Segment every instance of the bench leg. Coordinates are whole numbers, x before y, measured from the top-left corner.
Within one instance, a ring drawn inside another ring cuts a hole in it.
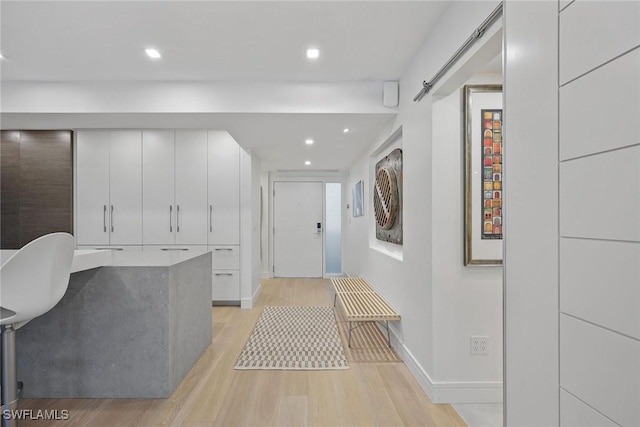
[[[388,321],[385,321],[386,325],[387,335],[388,341],[388,345],[390,349],[391,347],[390,341],[390,337],[389,326]]]
[[[351,343],[352,327],[352,323],[350,320],[349,325],[349,332],[348,343],[348,347],[351,348]]]

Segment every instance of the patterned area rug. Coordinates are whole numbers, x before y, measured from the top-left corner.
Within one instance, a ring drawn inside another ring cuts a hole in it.
[[[234,368],[241,370],[326,370],[345,369],[349,368],[334,316],[333,307],[295,306],[276,306],[264,308]]]

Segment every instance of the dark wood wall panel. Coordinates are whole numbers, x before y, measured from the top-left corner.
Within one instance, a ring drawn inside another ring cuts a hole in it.
[[[0,185],[0,247],[4,249],[20,248],[19,237],[20,191],[20,132],[16,131],[4,131],[1,133],[0,154],[0,168],[1,172]]]
[[[72,131],[19,131],[19,137],[18,206],[17,210],[19,217],[17,247],[14,241],[2,240],[2,248],[19,248],[36,238],[48,233],[62,231],[72,233],[72,204],[73,186]],[[2,198],[3,212],[6,205],[14,215],[16,208],[16,198],[14,193],[7,201],[3,190]],[[2,234],[5,234],[5,224],[2,223]],[[6,134],[12,131],[3,131],[3,142]],[[4,182],[5,174],[3,167],[2,176]],[[10,238],[15,234],[10,231]]]

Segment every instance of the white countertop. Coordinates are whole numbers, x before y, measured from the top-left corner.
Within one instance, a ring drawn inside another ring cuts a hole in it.
[[[204,249],[202,250],[190,250],[186,251],[176,250],[161,250],[139,251],[114,251],[112,254],[112,261],[111,266],[134,267],[145,267],[160,266],[158,267],[170,266],[209,252]]]
[[[86,270],[107,265],[111,265],[112,261],[111,251],[105,250],[75,250],[71,268],[72,273]],[[18,250],[0,250],[0,265],[7,261]]]
[[[111,251],[103,250],[75,250],[71,268],[72,273],[112,264],[112,255]]]
[[[75,250],[71,270],[72,274],[73,273],[103,266],[115,266],[148,267],[157,266],[161,267],[170,266],[179,263],[208,252],[204,250],[191,250],[187,251],[175,250],[128,251],[94,250]],[[0,265],[7,261],[18,250],[0,250]]]

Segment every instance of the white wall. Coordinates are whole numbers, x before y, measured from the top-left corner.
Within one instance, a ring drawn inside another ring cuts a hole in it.
[[[502,391],[502,268],[498,266],[463,266],[464,218],[464,174],[461,114],[462,108],[461,87],[445,98],[433,101],[433,169],[432,173],[433,223],[432,227],[434,326],[434,379],[444,381],[450,386],[462,385],[471,381],[485,383],[483,387],[495,389],[485,400],[500,400]],[[488,336],[488,355],[470,355],[470,336]],[[502,75],[477,75],[465,84],[502,84]]]
[[[558,84],[558,3],[550,1],[533,2],[506,2],[504,10],[504,19],[506,46],[505,59],[505,108],[503,136],[505,140],[504,171],[505,223],[505,346],[505,424],[511,426],[553,426],[559,423],[558,304]],[[539,129],[542,124],[545,129],[543,138],[532,130]],[[543,200],[545,214],[541,222],[540,205]]]
[[[447,236],[434,234],[433,208],[443,195],[433,191],[433,178],[438,150],[432,137],[432,96],[428,95],[418,104],[412,100],[421,87],[421,82],[434,74],[493,10],[499,2],[453,2],[425,43],[400,82],[400,102],[397,119],[392,128],[373,142],[371,148],[350,170],[346,191],[350,191],[357,180],[369,177],[368,156],[396,130],[401,127],[404,165],[404,242],[401,261],[369,247],[367,233],[368,222],[374,221],[370,211],[370,182],[366,183],[365,216],[350,219],[346,228],[345,272],[363,276],[402,314],[402,321],[392,326],[395,344],[413,374],[435,402],[450,402],[499,400],[499,348],[495,346],[496,354],[486,359],[488,365],[469,358],[469,326],[476,318],[476,313],[500,309],[499,290],[499,269],[468,269],[462,272],[462,238],[458,242],[458,256],[452,255],[455,249],[439,255],[434,237],[447,240]],[[482,329],[499,343],[501,335],[496,315],[491,315],[490,326]],[[452,278],[440,273],[434,278],[435,263],[445,261],[457,271]],[[446,199],[461,197],[461,189],[452,184],[455,188],[446,195]],[[460,219],[457,228],[462,228],[462,216],[459,206],[451,215]],[[463,326],[451,328],[443,324],[460,320]],[[477,304],[472,313],[465,309],[465,305]],[[450,357],[454,352],[457,358],[452,364]],[[457,344],[443,345],[449,339]],[[471,297],[481,295],[475,302]]]

